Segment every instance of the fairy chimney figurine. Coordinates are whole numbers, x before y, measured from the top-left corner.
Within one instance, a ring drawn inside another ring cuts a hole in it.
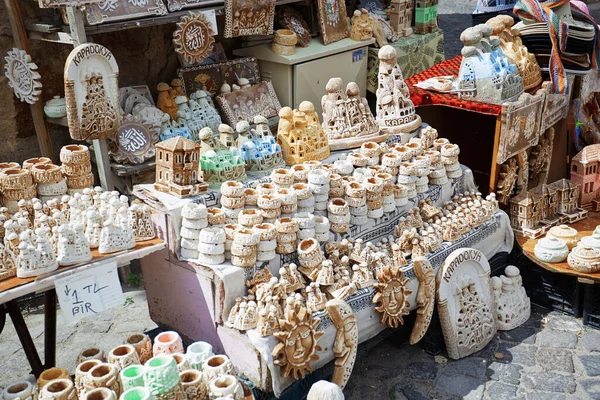
[[[171,88],[167,83],[162,82],[158,84],[157,89],[158,93],[157,106],[162,112],[169,114],[172,120],[177,118],[177,114],[178,108],[175,102],[175,98],[171,96],[170,92]]]

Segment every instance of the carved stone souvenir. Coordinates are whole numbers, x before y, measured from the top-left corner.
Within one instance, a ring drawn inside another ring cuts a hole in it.
[[[106,48],[98,44],[86,43],[78,46],[71,52],[66,61],[64,77],[65,85],[65,95],[67,106],[67,118],[71,137],[75,140],[89,140],[113,137],[120,125],[120,110],[118,90],[118,76],[119,70],[113,54]]]
[[[36,400],[36,389],[33,384],[26,380],[18,380],[7,385],[3,391],[2,395],[5,400]]]
[[[155,145],[159,139],[159,131],[154,127],[136,119],[128,114],[124,119],[116,134],[115,139],[109,142],[109,152],[116,162],[121,163],[140,164],[155,156]]]
[[[200,164],[203,176],[203,180],[212,187],[220,187],[221,183],[230,180],[234,180],[245,181],[247,177],[245,171],[245,165],[244,161],[236,147],[227,147],[213,137],[213,131],[207,127],[200,130],[200,138],[202,146]],[[233,129],[227,125],[221,124],[218,131],[229,131],[233,134]]]
[[[279,366],[281,376],[286,377],[291,377],[294,381],[304,377],[307,370],[310,374],[313,370],[311,363],[318,361],[320,357],[316,353],[322,349],[317,343],[324,332],[316,330],[321,320],[318,318],[314,318],[311,312],[304,307],[299,305],[288,311],[284,317],[279,320],[279,326],[276,332],[273,334],[279,342],[272,351],[272,355],[274,359],[274,364]]]
[[[224,399],[243,400],[244,396],[244,390],[238,379],[232,375],[226,374],[213,379],[208,385],[208,389],[211,398],[218,399]]]
[[[9,86],[13,89],[15,96],[20,100],[32,104],[37,102],[41,93],[42,85],[40,81],[41,76],[37,71],[38,69],[37,64],[33,63],[29,54],[23,50],[13,48],[5,57],[5,75],[8,81]]]
[[[200,62],[206,58],[211,47],[214,42],[213,36],[215,32],[210,21],[203,12],[194,13],[190,12],[190,14],[182,17],[181,22],[177,23],[177,28],[173,34],[173,42],[175,46],[175,51],[180,54],[187,63],[191,64]]]
[[[203,193],[207,190],[207,185],[200,181],[198,174],[200,162],[200,146],[196,143],[181,137],[176,137],[160,143],[156,144],[156,181],[154,185],[155,189],[164,192],[170,193],[181,198]]]
[[[358,327],[356,322],[356,318],[351,307],[343,300],[338,299],[334,299],[327,302],[326,307],[329,315],[333,323],[337,330],[333,350],[336,357],[334,373],[331,380],[343,390],[351,375],[355,361],[358,344]]]
[[[411,26],[412,22],[412,16],[413,2],[410,0],[391,0],[389,6],[385,11],[390,21],[390,25],[394,32],[399,36],[409,36],[414,32]]]
[[[116,0],[106,0],[96,5],[91,5],[85,8],[87,22],[91,25],[137,18],[149,16],[157,16],[167,14],[167,9],[162,0],[128,0],[127,2]]]
[[[484,348],[495,335],[497,330],[494,313],[495,307],[494,300],[491,296],[490,283],[490,267],[486,257],[477,249],[463,248],[455,251],[448,256],[439,271],[437,277],[437,299],[440,320],[449,357],[453,359],[463,358]]]
[[[438,31],[437,20],[437,14],[438,0],[416,0],[415,5],[415,33],[422,35]]]
[[[417,317],[411,333],[409,344],[413,345],[420,341],[424,336],[428,329],[431,322],[435,304],[435,275],[431,264],[427,258],[423,256],[412,257],[413,263],[413,268],[419,281],[419,285],[416,302],[417,304]]]
[[[307,47],[311,41],[311,33],[309,28],[301,13],[289,6],[281,6],[276,9],[276,20],[278,25],[295,33],[297,37],[297,45],[301,47]]]
[[[344,39],[348,37],[348,27],[345,0],[317,0],[319,22],[321,29],[322,39],[324,45]]]
[[[308,400],[345,400],[344,394],[342,390],[339,386],[334,383],[325,380],[321,380],[314,383],[311,387],[306,398]]]
[[[223,35],[226,38],[256,35],[269,35],[273,34],[273,27],[275,8],[275,0],[225,0],[225,27]]]
[[[330,150],[327,137],[318,119],[312,103],[306,101],[301,103],[298,109],[294,110],[288,107],[284,107],[280,110],[279,115],[280,119],[278,128],[277,141],[281,146],[287,165],[299,164],[307,161],[316,160],[318,161],[326,159],[330,154]]]
[[[344,93],[342,78],[331,78],[326,86],[327,93],[323,96],[321,102],[323,113],[323,128],[328,137],[331,150],[336,150],[357,147],[368,141],[380,142],[386,140],[388,134],[380,134],[380,128],[371,112],[366,99],[360,96],[358,85],[353,82],[349,83]]]
[[[295,54],[296,50],[297,37],[295,32],[288,29],[278,29],[275,33],[272,46],[272,50],[277,54],[287,56]]]
[[[572,249],[567,258],[567,260],[569,267],[576,271],[584,273],[595,273],[600,271],[600,250],[580,243]]]
[[[357,41],[365,41],[370,40],[373,36],[373,29],[372,20],[367,10],[366,9],[354,10],[353,18],[351,22],[352,26],[350,33],[350,39]]]
[[[382,129],[392,134],[412,132],[421,126],[421,117],[415,113],[415,109],[410,97],[409,89],[405,83],[399,66],[397,62],[397,51],[390,45],[382,47],[379,51],[378,56],[380,60],[378,78],[376,118]]]
[[[579,242],[578,231],[575,229],[566,225],[560,225],[551,228],[548,232],[547,236],[555,237],[563,240],[571,251]]]
[[[497,38],[489,39],[493,29],[486,25],[477,25],[462,32],[460,39],[465,44],[461,52],[463,56],[458,77],[459,85],[458,98],[496,104],[501,104],[507,101],[515,101],[523,92],[523,83],[516,66],[509,61],[503,54]]]
[[[77,395],[73,382],[69,379],[62,378],[54,380],[49,384],[40,389],[39,398],[41,400],[75,400],[77,397]]]
[[[496,307],[495,312],[498,330],[509,330],[514,329],[526,322],[529,318],[531,314],[531,309],[530,300],[525,291],[519,269],[514,266],[510,265],[505,268],[505,274],[491,279],[494,295]]]
[[[229,125],[234,126],[241,120],[252,121],[258,115],[268,118],[276,116],[281,108],[281,105],[274,90],[272,83],[269,81],[264,82],[260,82],[250,87],[217,96],[217,101]]]
[[[579,186],[579,204],[586,209],[597,209],[599,203],[598,196],[600,184],[600,170],[598,167],[600,164],[600,157],[597,150],[600,149],[600,145],[594,144],[585,147],[571,160],[570,173],[571,181]]]
[[[550,236],[547,237],[539,239],[534,248],[534,253],[537,259],[544,262],[551,263],[564,262],[569,254],[569,249],[564,240]]]
[[[377,292],[373,299],[373,303],[377,305],[375,309],[380,313],[380,322],[385,324],[389,327],[396,328],[404,323],[403,317],[409,314],[408,308],[410,304],[407,297],[413,292],[406,287],[409,279],[404,277],[402,270],[397,266],[391,266],[387,265],[377,273],[378,282],[374,284]]]
[[[499,179],[497,185],[496,192],[498,195],[498,201],[504,204],[508,204],[511,198],[514,194],[515,189],[518,176],[518,169],[517,162],[516,158],[511,158],[505,163],[501,167],[499,175]]]
[[[258,174],[267,172],[285,166],[281,147],[276,141],[269,128],[267,119],[259,115],[254,118],[254,122],[256,125],[256,129],[252,129],[250,133],[249,124],[245,121],[240,121],[237,125],[236,129],[238,133],[237,146],[244,161],[246,166],[246,172],[249,174]],[[241,139],[244,139],[243,143]]]

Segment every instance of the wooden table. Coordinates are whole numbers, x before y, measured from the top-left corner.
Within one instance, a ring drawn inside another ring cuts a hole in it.
[[[525,256],[538,265],[543,268],[554,273],[558,273],[577,277],[579,282],[587,284],[600,284],[600,272],[596,273],[585,273],[576,271],[570,268],[566,261],[559,263],[549,263],[543,262],[537,259],[534,254],[534,248],[539,239],[531,239],[515,232],[515,237]],[[591,236],[596,226],[600,225],[600,212],[590,212],[587,218],[570,225],[570,226],[578,231],[578,235],[580,239],[585,236]]]
[[[56,359],[56,311],[57,300],[54,285],[55,279],[60,278],[72,273],[95,268],[109,261],[116,261],[118,266],[123,266],[136,259],[140,259],[164,248],[165,244],[163,240],[157,238],[151,240],[137,243],[136,247],[130,250],[106,255],[99,255],[96,250],[92,251],[93,258],[90,262],[61,268],[51,273],[36,277],[23,279],[15,277],[0,282],[0,334],[4,328],[6,320],[6,313],[10,316],[24,351],[32,369],[33,374],[37,377],[44,370],[54,366]],[[42,363],[40,357],[26,325],[17,302],[18,299],[31,294],[44,292],[44,363]]]

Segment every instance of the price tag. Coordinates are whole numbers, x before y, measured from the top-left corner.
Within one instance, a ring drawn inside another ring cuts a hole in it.
[[[89,269],[56,279],[55,284],[56,291],[63,315],[67,323],[72,323],[86,317],[95,315],[113,307],[123,304],[123,294],[117,271],[117,262],[109,262],[98,267]]]

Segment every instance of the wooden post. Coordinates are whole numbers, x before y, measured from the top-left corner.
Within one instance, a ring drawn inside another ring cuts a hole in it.
[[[5,3],[16,47],[30,54],[30,47],[26,29],[23,20],[20,5],[20,0],[5,0]],[[39,99],[36,103],[30,105],[31,113],[41,155],[56,161],[52,145],[51,139],[48,133],[44,118],[43,107],[42,103]]]
[[[106,139],[99,139],[97,140],[93,140],[93,147],[95,155],[95,159],[98,170],[101,185],[104,190],[110,191],[114,189],[114,185],[112,179],[111,169],[108,154]],[[83,16],[81,9],[74,7],[66,7],[69,24],[74,47],[87,42]]]

